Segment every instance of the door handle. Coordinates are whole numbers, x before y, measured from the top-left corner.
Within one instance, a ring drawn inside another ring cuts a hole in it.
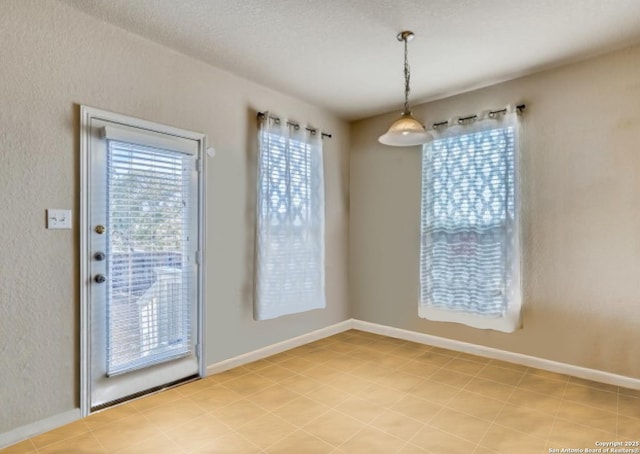
[[[101,283],[99,284],[106,282],[107,279],[106,276],[102,275],[103,274],[99,274],[94,277],[94,281],[97,283]]]

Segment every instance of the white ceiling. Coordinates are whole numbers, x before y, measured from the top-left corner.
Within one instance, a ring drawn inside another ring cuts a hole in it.
[[[411,66],[411,100],[413,104],[477,88],[640,42],[640,0],[253,0],[60,0],[87,13],[243,77],[325,108],[348,120],[356,119],[401,108],[403,96],[403,47],[396,39],[397,32],[408,29],[417,36],[409,45],[409,58]]]

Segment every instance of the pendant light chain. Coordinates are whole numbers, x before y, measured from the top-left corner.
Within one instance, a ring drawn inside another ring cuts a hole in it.
[[[404,108],[401,117],[392,123],[387,132],[379,137],[378,140],[382,144],[390,146],[400,146],[404,147],[420,145],[424,144],[431,138],[430,134],[426,132],[423,125],[411,115],[409,108],[410,80],[410,68],[408,58],[408,42],[414,38],[414,34],[409,30],[398,33],[396,37],[398,41],[404,41],[404,77],[405,81],[404,94]]]
[[[409,105],[408,101],[410,90],[410,69],[408,61],[408,41],[406,37],[403,38],[404,44],[404,68],[405,88],[405,92],[404,109],[403,114],[409,114]]]

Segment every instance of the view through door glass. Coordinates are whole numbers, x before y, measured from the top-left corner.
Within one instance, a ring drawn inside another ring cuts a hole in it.
[[[182,153],[162,150],[111,140],[107,140],[107,175],[108,221],[107,229],[108,285],[108,360],[107,371],[109,375],[124,373],[150,364],[163,362],[189,353],[192,321],[188,303],[192,292],[193,280],[188,263],[189,253],[189,212],[188,207],[190,174],[195,165],[193,156]]]

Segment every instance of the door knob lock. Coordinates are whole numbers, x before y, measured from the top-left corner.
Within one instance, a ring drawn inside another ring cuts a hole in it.
[[[106,276],[102,275],[103,274],[99,274],[95,276],[94,281],[97,283],[102,283],[106,282],[107,279]]]

